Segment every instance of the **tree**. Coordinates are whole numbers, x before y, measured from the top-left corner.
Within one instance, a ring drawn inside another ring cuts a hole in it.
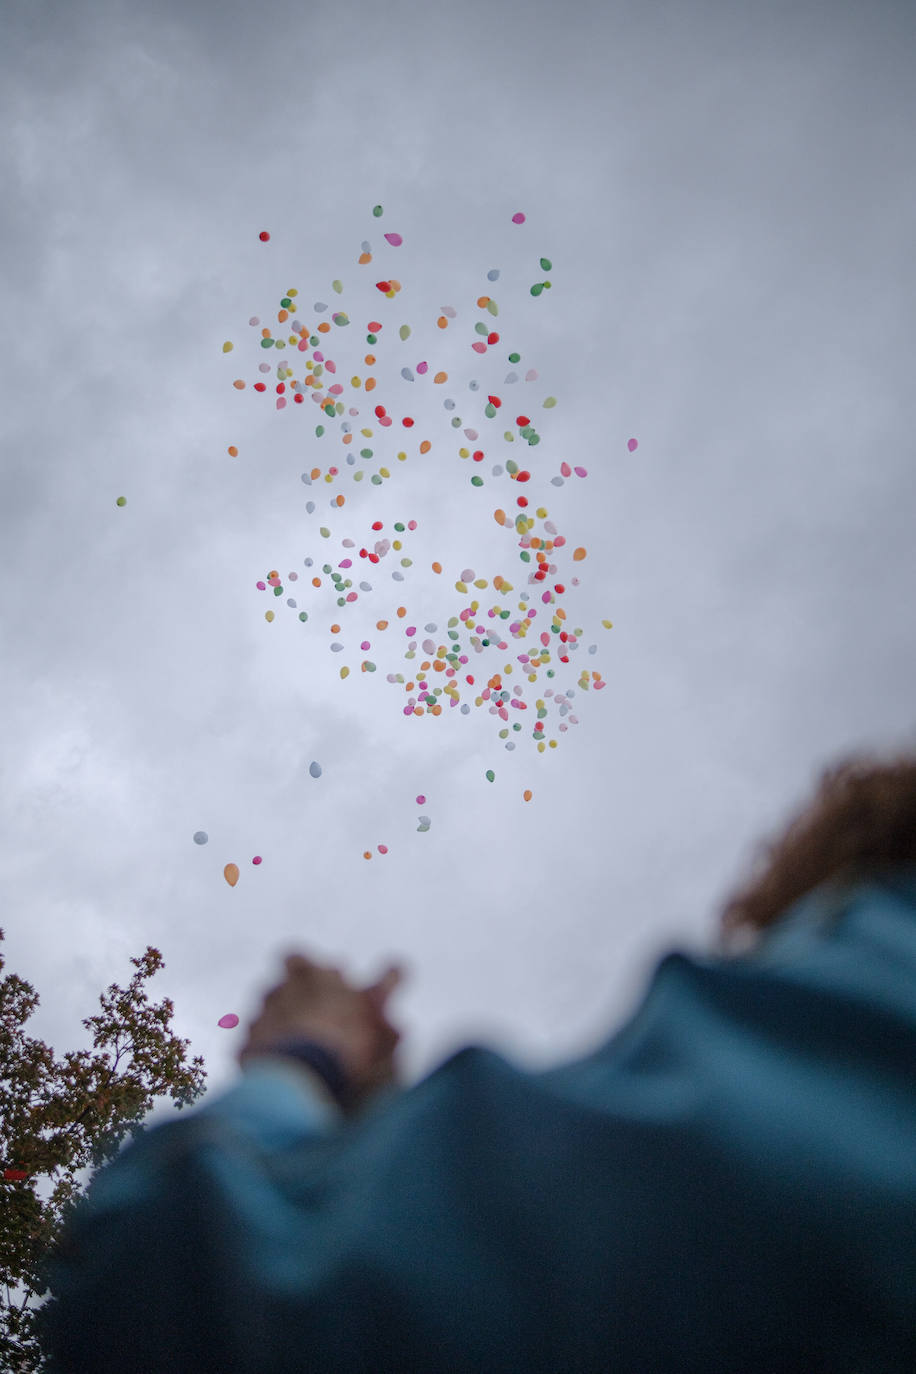
[[[0,1157],[3,1171],[0,1216],[0,1280],[6,1292],[0,1295],[0,1369],[26,1374],[44,1367],[38,1309],[30,1304],[48,1291],[41,1268],[95,1172],[116,1155],[128,1130],[134,1140],[145,1130],[143,1119],[158,1098],[168,1093],[179,1109],[203,1095],[206,1076],[201,1056],[186,1064],[185,1053],[190,1041],[177,1039],[169,1030],[174,1005],[168,998],[156,1005],[148,1004],[144,982],[165,965],[159,950],[148,946],[142,957],[130,959],[137,970],[126,990],[112,984],[100,998],[101,1013],[81,1022],[94,1032],[94,1051],[69,1052],[55,1061],[53,1048],[24,1034],[24,1025],[40,1002],[33,987],[13,973],[0,980]],[[0,954],[0,973],[6,963]]]

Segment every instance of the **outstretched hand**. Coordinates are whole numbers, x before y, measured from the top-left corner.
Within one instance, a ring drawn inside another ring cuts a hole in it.
[[[237,1057],[242,1066],[252,1057],[269,1051],[271,1043],[298,1036],[316,1041],[337,1055],[352,1085],[358,1106],[374,1093],[397,1082],[394,1054],[402,1035],[387,1018],[386,1001],[405,977],[403,966],[392,964],[376,982],[362,989],[351,984],[336,966],[323,966],[296,952],[285,958],[286,978],[265,995],[260,1013],[249,1026],[247,1039]]]

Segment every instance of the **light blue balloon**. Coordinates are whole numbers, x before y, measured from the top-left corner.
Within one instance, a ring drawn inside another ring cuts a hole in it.
[[[201,831],[199,831],[194,833],[193,839],[196,844],[203,845],[208,842],[208,833]]]
[[[500,273],[499,269],[490,269],[487,274],[487,279],[492,282],[493,282],[499,279]]]
[[[318,762],[314,761],[310,763],[309,772],[312,777],[318,779],[322,774],[322,770],[321,766]]]
[[[302,484],[308,485],[312,485],[312,480],[310,474],[304,471],[301,476]]]
[[[312,513],[316,510],[315,502],[310,500],[306,504],[306,509],[307,513]]]

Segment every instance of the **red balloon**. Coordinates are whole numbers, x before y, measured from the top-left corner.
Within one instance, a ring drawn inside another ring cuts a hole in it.
[[[270,237],[269,232],[265,230],[260,232],[259,237],[260,241],[265,242],[269,241]]]

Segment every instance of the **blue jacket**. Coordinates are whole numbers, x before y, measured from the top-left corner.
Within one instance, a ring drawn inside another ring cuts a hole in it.
[[[621,1030],[583,1059],[547,1070],[525,1071],[485,1047],[464,1047],[414,1086],[379,1098],[360,1119],[343,1119],[310,1070],[277,1059],[257,1061],[224,1095],[183,1117],[155,1125],[98,1173],[72,1227],[67,1256],[54,1265],[49,1325],[52,1374],[177,1374],[270,1371],[363,1374],[593,1374],[676,1371],[680,1374],[833,1374],[916,1371],[916,871],[909,868],[835,894],[821,887],[790,910],[756,953],[736,959],[670,953],[657,964],[641,1007]]]

